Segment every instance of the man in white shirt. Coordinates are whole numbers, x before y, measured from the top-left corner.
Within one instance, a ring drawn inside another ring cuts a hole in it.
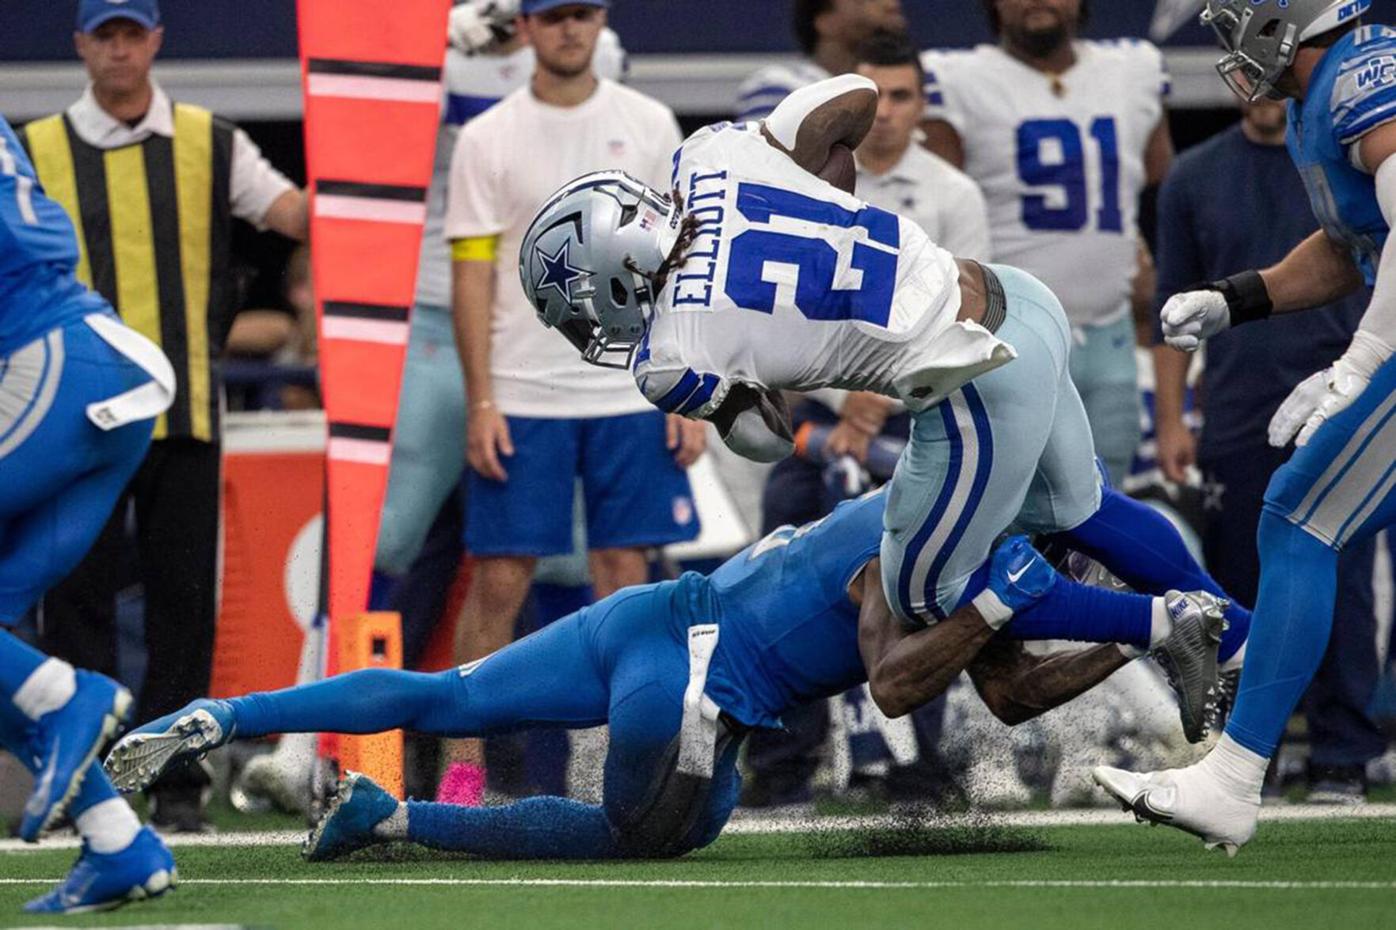
[[[905,32],[906,22],[900,0],[795,0],[792,13],[793,31],[806,60],[791,64],[772,64],[759,69],[741,85],[734,108],[737,121],[761,119],[769,115],[780,102],[794,90],[833,76],[853,71],[858,63],[857,49],[879,31],[898,33]]]
[[[517,276],[515,255],[532,217],[556,188],[582,171],[616,167],[663,188],[670,187],[673,153],[682,138],[672,112],[662,104],[595,74],[592,59],[606,20],[607,0],[523,0],[520,29],[535,51],[536,65],[531,81],[461,130],[453,158],[446,224],[453,255],[453,314],[469,400],[466,548],[477,558],[458,636],[458,659],[465,664],[506,646],[539,557],[571,552],[574,488],[580,476],[586,505],[590,569],[598,598],[646,579],[646,549],[696,537],[699,526],[684,468],[702,452],[703,428],[658,414],[638,391],[628,372],[587,366],[568,342],[539,326]],[[484,784],[480,746],[472,743],[455,747],[447,779]],[[555,286],[568,287],[577,272],[560,253],[551,266]]]
[[[202,108],[171,101],[149,74],[164,37],[157,0],[80,0],[75,45],[92,82],[68,111],[29,123],[22,136],[45,190],[71,216],[80,244],[79,279],[108,299],[129,326],[161,346],[176,370],[176,402],[157,422],[152,446],[106,529],[82,565],[48,596],[43,617],[48,651],[90,668],[115,673],[117,591],[128,583],[115,567],[127,564],[125,525],[128,506],[136,513],[136,559],[144,589],[147,672],[137,718],[155,718],[206,694],[211,671],[218,588],[221,380],[217,366],[234,307],[230,273],[232,221],[235,217],[300,241],[307,237],[308,220],[305,195],[267,162],[245,132]],[[181,772],[154,787],[152,820],[164,829],[195,830],[202,828],[200,773]]]

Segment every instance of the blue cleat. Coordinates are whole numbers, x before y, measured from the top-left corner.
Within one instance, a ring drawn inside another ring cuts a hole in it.
[[[229,702],[200,698],[180,710],[137,728],[122,738],[107,757],[105,767],[114,786],[120,791],[127,793],[143,790],[175,763],[202,757],[207,752],[232,740],[236,729],[233,711]]]
[[[97,673],[76,670],[76,692],[63,707],[45,715],[36,723],[31,743],[37,781],[24,810],[18,835],[27,842],[37,842],[40,835],[60,820],[79,791],[86,773],[104,744],[113,737],[128,715],[132,701],[130,693],[115,682]]]
[[[327,861],[340,858],[380,841],[374,836],[374,828],[397,811],[400,801],[361,773],[347,772],[340,780],[336,793],[326,810],[303,844],[302,855],[307,861]]]
[[[987,588],[1014,614],[1027,609],[1043,598],[1055,584],[1059,576],[1053,567],[1031,544],[1027,537],[1019,535],[1008,538],[997,547],[991,556]]]
[[[162,841],[149,827],[143,827],[125,850],[111,854],[99,854],[91,851],[85,844],[78,860],[65,880],[57,888],[23,906],[26,912],[67,915],[114,909],[128,902],[158,897],[177,885],[177,873],[174,858]]]

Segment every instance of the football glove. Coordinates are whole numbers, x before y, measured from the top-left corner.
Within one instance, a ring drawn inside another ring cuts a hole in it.
[[[1259,273],[1248,271],[1172,296],[1161,312],[1162,327],[1166,342],[1173,348],[1188,352],[1196,351],[1202,341],[1236,325],[1266,318],[1271,314],[1273,307],[1267,287]]]
[[[453,7],[448,22],[448,40],[454,48],[466,55],[487,54],[512,38],[515,33],[514,21],[520,10],[520,0],[467,0]]]
[[[1375,373],[1392,356],[1392,348],[1366,330],[1358,330],[1347,352],[1328,369],[1305,380],[1290,395],[1272,419],[1269,430],[1269,439],[1272,446],[1283,447],[1298,429],[1295,445],[1303,447],[1323,425],[1351,405],[1366,389]]]

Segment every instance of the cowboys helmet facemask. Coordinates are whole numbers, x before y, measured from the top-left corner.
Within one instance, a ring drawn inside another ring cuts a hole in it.
[[[1280,99],[1284,96],[1276,92],[1275,84],[1293,63],[1301,44],[1358,18],[1368,11],[1371,0],[1215,0],[1207,0],[1200,22],[1214,30],[1227,54],[1218,63],[1217,70],[1235,93],[1244,100],[1254,103],[1264,98]]]
[[[520,272],[523,288],[544,326],[558,329],[582,354],[583,360],[602,367],[628,369],[633,351],[643,337],[654,307],[654,288],[650,277],[658,273],[678,237],[682,212],[671,198],[649,187],[624,172],[611,170],[583,175],[563,187],[543,205],[525,234],[520,253]]]

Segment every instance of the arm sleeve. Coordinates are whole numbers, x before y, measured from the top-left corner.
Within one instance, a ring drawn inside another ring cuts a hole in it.
[[[481,141],[478,121],[468,124],[460,133],[451,159],[445,228],[445,235],[448,240],[489,237],[501,234],[509,225],[500,198],[501,184],[489,152],[490,147]]]
[[[294,189],[294,185],[264,157],[258,147],[241,128],[234,130],[230,188],[231,208],[233,215],[250,223],[260,230],[265,229],[264,219],[271,206],[286,192]]]
[[[1189,173],[1175,170],[1161,188],[1158,199],[1156,268],[1157,272],[1157,290],[1155,298],[1154,341],[1157,345],[1163,341],[1159,312],[1170,297],[1209,277],[1201,246],[1198,241],[1189,194]]]
[[[1396,346],[1396,235],[1388,235],[1381,255],[1370,303],[1359,325],[1359,331],[1365,331],[1376,337],[1387,346]],[[1379,167],[1375,175],[1377,197],[1388,226],[1396,215],[1396,156],[1387,158]]]

